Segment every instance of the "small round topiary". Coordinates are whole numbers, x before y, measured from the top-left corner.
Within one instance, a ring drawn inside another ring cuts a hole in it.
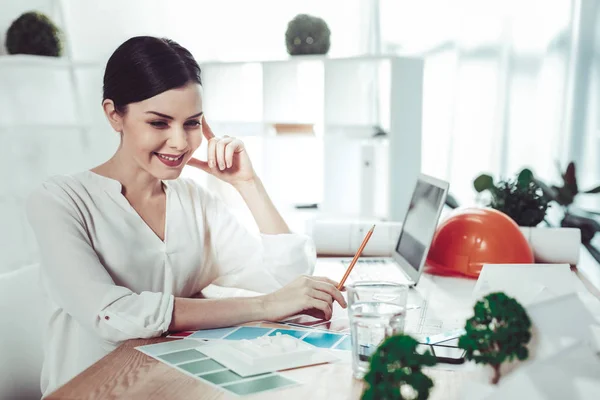
[[[325,54],[329,51],[330,45],[330,31],[325,21],[320,18],[305,14],[299,14],[294,19],[289,22],[285,37],[286,41],[287,50],[290,55]]]
[[[28,12],[23,14],[12,23],[7,32],[5,45],[9,54],[23,54],[47,56],[60,57],[63,51],[60,35],[60,31],[56,25],[45,15],[39,12]]]

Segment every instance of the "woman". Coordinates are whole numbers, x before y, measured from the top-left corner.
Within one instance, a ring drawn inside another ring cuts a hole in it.
[[[300,313],[319,313],[326,318],[331,318],[333,300],[347,306],[334,281],[324,278],[301,276],[312,272],[316,252],[309,238],[292,233],[273,205],[255,172],[242,142],[232,137],[218,138],[212,132],[203,115],[202,92],[199,66],[188,51],[173,41],[149,37],[135,37],[122,44],[108,60],[104,77],[104,112],[113,129],[121,135],[121,144],[111,159],[89,171],[51,178],[30,196],[27,207],[29,220],[35,232],[42,260],[42,281],[50,309],[45,342],[45,357],[42,375],[42,393],[48,394],[128,339],[157,337],[171,331],[207,329],[260,320],[276,321]],[[179,178],[183,167],[188,163],[232,185],[244,199],[261,232],[260,238],[249,234],[218,199],[191,180]],[[212,282],[230,285],[269,294],[245,299],[199,299],[195,295]],[[191,158],[204,137],[208,142],[207,162]]]

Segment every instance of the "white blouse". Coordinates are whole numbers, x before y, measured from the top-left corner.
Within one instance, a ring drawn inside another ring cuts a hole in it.
[[[27,214],[39,246],[41,258],[41,281],[48,309],[44,348],[45,356],[41,380],[42,394],[47,395],[117,347],[122,342],[128,339],[158,337],[167,331],[171,321],[174,297],[192,297],[211,283],[261,292],[272,292],[302,274],[312,274],[317,255],[311,238],[300,234],[254,235],[244,228],[223,202],[190,179],[181,178],[163,182],[166,194],[166,221],[164,242],[156,235],[122,195],[120,182],[89,171],[72,175],[53,177],[40,186],[27,200]]]

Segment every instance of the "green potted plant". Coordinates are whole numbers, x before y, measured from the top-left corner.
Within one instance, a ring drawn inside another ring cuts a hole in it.
[[[422,372],[422,367],[436,365],[436,358],[428,351],[422,354],[417,352],[418,341],[408,335],[397,335],[386,339],[371,356],[370,369],[365,377],[366,389],[362,396],[362,400],[426,400],[429,396],[430,391],[433,386],[433,381]]]
[[[495,292],[486,296],[474,305],[474,315],[466,322],[464,335],[460,337],[458,346],[466,350],[465,358],[479,363],[491,365],[494,373],[490,383],[495,384],[499,382],[501,365],[506,361],[511,361],[515,359],[524,360],[530,355],[526,346],[531,339],[531,321],[525,310],[518,301],[502,292]]]
[[[568,219],[564,219],[560,227],[552,226],[547,217],[547,212],[551,202],[559,198],[556,186],[551,187],[535,177],[530,169],[525,168],[512,180],[506,180],[495,183],[493,177],[487,174],[482,174],[474,180],[473,185],[476,191],[480,193],[487,191],[491,194],[491,199],[487,205],[508,215],[520,226],[520,230],[528,241],[533,251],[536,262],[559,263],[568,263],[575,266],[579,260],[582,237],[582,227],[574,224]],[[568,178],[564,186],[571,189],[560,189],[567,193],[559,197],[566,199],[572,191],[572,184]],[[543,220],[544,225],[540,224]]]
[[[534,227],[544,220],[548,207],[549,200],[544,196],[542,188],[533,180],[533,173],[528,169],[524,169],[518,175],[516,179],[512,180],[505,180],[495,183],[493,177],[487,174],[483,174],[479,176],[474,180],[473,185],[476,191],[481,193],[488,190],[491,194],[491,200],[488,206],[506,214],[514,220],[519,226]]]
[[[566,229],[555,228],[552,234],[557,236],[555,241],[565,243],[568,235],[568,230],[579,230],[579,237],[578,241],[582,243],[596,260],[600,264],[600,250],[591,243],[596,233],[600,232],[600,223],[598,219],[600,212],[585,210],[575,206],[575,201],[579,196],[600,194],[600,185],[586,190],[580,190],[577,178],[575,162],[570,162],[563,172],[557,163],[559,172],[562,179],[561,183],[557,185],[548,185],[532,174],[531,178],[542,190],[546,198],[562,207],[564,211],[564,215],[558,224],[561,227]],[[568,262],[575,265],[577,260],[573,257],[567,257],[564,259],[549,260],[553,262]],[[575,248],[572,249],[573,256],[575,252]]]

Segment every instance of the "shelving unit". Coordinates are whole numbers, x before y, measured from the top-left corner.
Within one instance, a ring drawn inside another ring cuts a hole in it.
[[[291,203],[319,203],[323,211],[330,215],[373,217],[397,220],[402,218],[409,201],[408,196],[420,170],[421,119],[423,64],[422,59],[399,56],[365,56],[338,58],[322,56],[301,56],[283,60],[241,62],[202,62],[205,111],[211,125],[221,132],[258,140],[262,150],[262,169],[260,173],[278,203],[287,206]],[[308,124],[314,126],[315,135],[276,134],[274,124]],[[235,203],[237,196],[217,182],[208,183]],[[296,173],[298,167],[285,168],[290,163],[299,163],[308,169],[304,179]],[[383,138],[373,136],[378,128],[388,134]],[[311,142],[315,152],[310,152]],[[287,188],[278,193],[280,187]]]

